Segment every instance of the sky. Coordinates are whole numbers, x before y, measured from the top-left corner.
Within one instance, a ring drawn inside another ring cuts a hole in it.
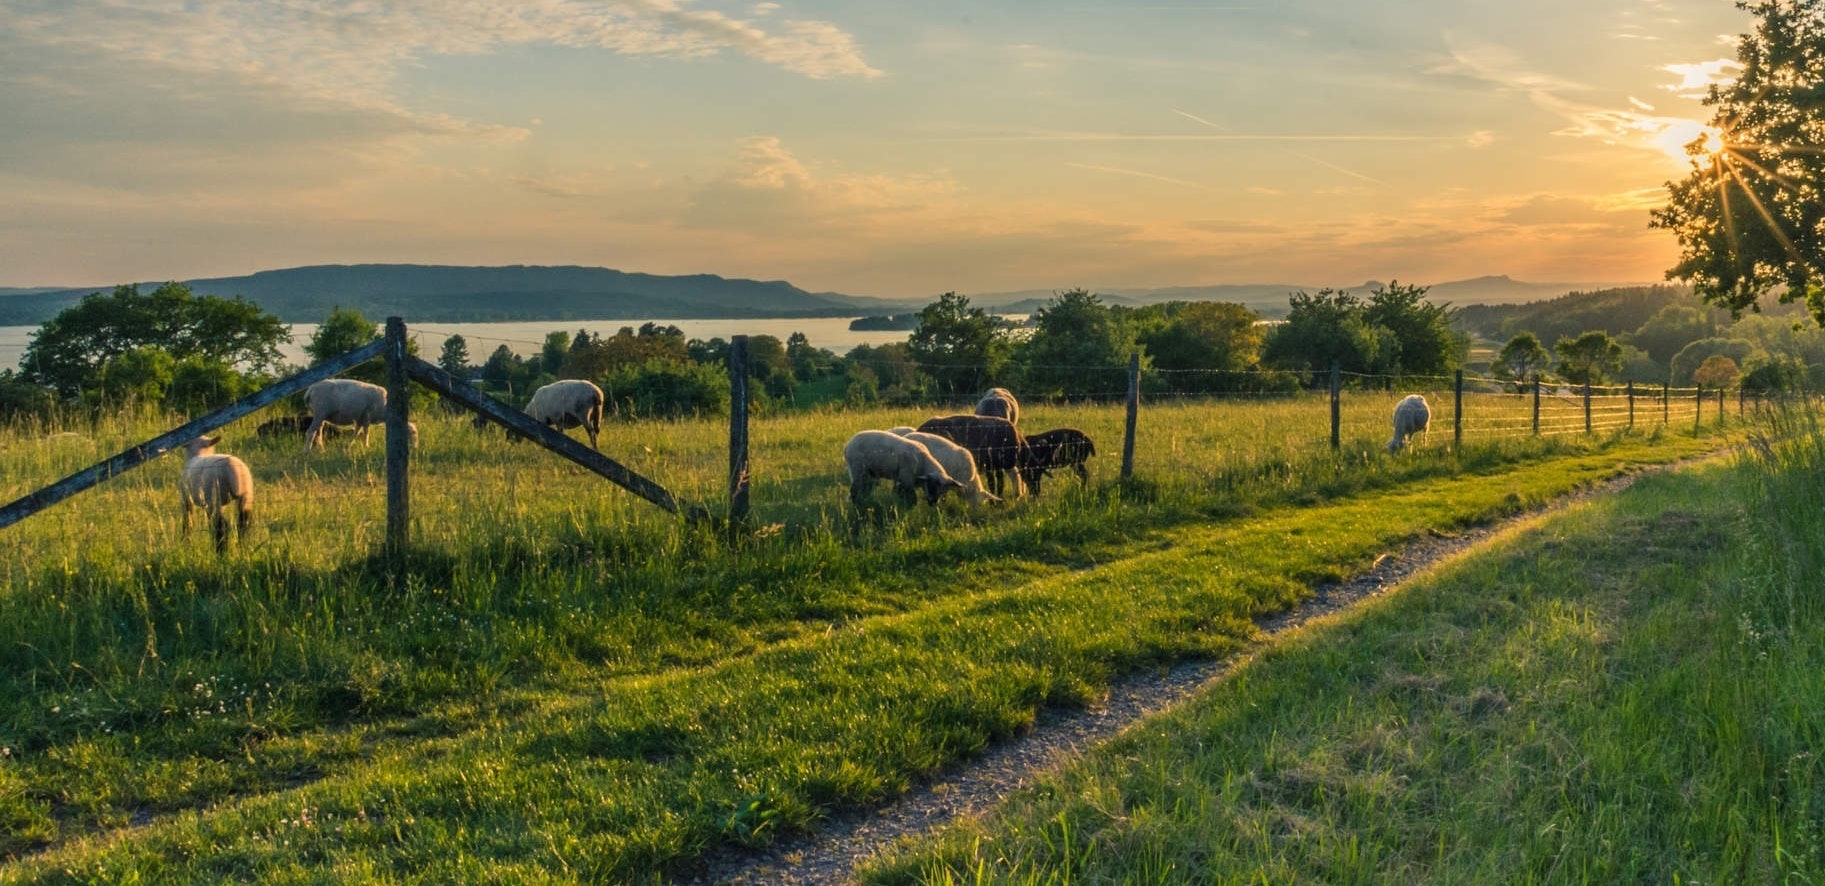
[[[1678,253],[1671,233],[1647,228],[1649,211],[1690,168],[1680,149],[1708,118],[1704,86],[1733,74],[1736,38],[1755,23],[1726,0],[1274,0],[1129,2],[896,0],[0,0],[0,286],[85,285],[235,275],[298,265],[378,262],[583,265],[653,273],[783,279],[809,290],[899,298],[978,292],[1261,283],[1348,287],[1370,279],[1425,284],[1499,273],[1534,282],[1659,281]]]

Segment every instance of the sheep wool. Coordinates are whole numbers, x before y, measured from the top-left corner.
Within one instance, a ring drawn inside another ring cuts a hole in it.
[[[1395,405],[1393,412],[1393,436],[1387,445],[1389,453],[1398,452],[1406,446],[1408,441],[1414,434],[1425,433],[1429,430],[1430,410],[1425,398],[1417,393],[1404,398]]]
[[[988,390],[978,402],[973,413],[978,415],[995,417],[1007,419],[1011,424],[1018,425],[1019,408],[1017,400],[1007,388],[995,387]]]
[[[250,470],[242,460],[232,455],[214,453],[218,437],[196,437],[185,445],[185,461],[180,480],[183,519],[182,534],[187,538],[193,509],[201,508],[209,515],[217,551],[225,551],[228,543],[228,522],[223,509],[232,502],[236,509],[236,534],[243,541],[251,525],[253,515],[254,485]]]
[[[999,502],[1004,500],[990,492],[984,487],[973,457],[967,449],[945,437],[917,431],[909,427],[895,427],[888,432],[922,444],[939,463],[950,477],[962,486],[961,494],[970,503]]]
[[[590,381],[578,379],[564,379],[542,386],[536,390],[524,410],[527,415],[534,420],[562,431],[579,426],[585,427],[592,449],[598,449],[598,437],[605,399],[599,387]]]
[[[880,479],[892,480],[896,492],[905,503],[913,504],[920,490],[925,491],[928,502],[935,505],[939,496],[948,488],[962,488],[962,484],[948,475],[936,458],[920,443],[880,430],[865,430],[856,433],[844,446],[844,457],[850,480],[851,501],[859,506],[864,503],[873,484]]]
[[[366,445],[369,425],[384,422],[387,399],[386,388],[358,380],[337,378],[317,382],[307,387],[305,399],[312,418],[305,435],[304,448],[308,450],[321,444],[325,426],[353,426],[357,437]],[[416,446],[417,427],[408,421],[409,444]]]

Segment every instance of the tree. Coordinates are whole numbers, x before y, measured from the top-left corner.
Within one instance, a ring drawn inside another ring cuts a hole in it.
[[[1761,357],[1761,353],[1754,343],[1743,339],[1707,338],[1693,342],[1676,354],[1671,363],[1671,375],[1675,383],[1691,382],[1697,369],[1710,357],[1720,355],[1728,357],[1739,366]]]
[[[1510,339],[1497,354],[1492,369],[1495,377],[1522,383],[1551,366],[1552,355],[1542,345],[1532,332],[1522,332]]]
[[[571,337],[568,332],[559,330],[548,332],[544,340],[539,358],[540,370],[545,373],[553,375],[560,374],[571,348]]]
[[[1292,371],[1313,373],[1312,382],[1316,384],[1336,361],[1344,372],[1363,374],[1385,371],[1398,347],[1393,331],[1368,324],[1362,301],[1348,292],[1326,288],[1314,294],[1298,292],[1291,295],[1288,318],[1267,336],[1263,352],[1263,362]]]
[[[1573,384],[1602,384],[1609,373],[1620,370],[1622,363],[1622,347],[1608,334],[1601,331],[1588,331],[1576,338],[1564,337],[1556,342],[1554,348],[1559,357],[1559,374]]]
[[[1010,345],[1003,324],[983,309],[971,307],[967,298],[950,291],[918,312],[921,326],[908,337],[908,350],[914,361],[922,365],[922,371],[932,379],[936,394],[948,400],[957,401],[974,397],[989,385],[989,381],[999,377],[1009,358]]]
[[[1449,374],[1461,366],[1463,353],[1467,352],[1467,342],[1452,329],[1453,310],[1447,305],[1435,305],[1425,299],[1427,286],[1403,286],[1396,281],[1372,291],[1363,309],[1363,320],[1372,327],[1382,328],[1391,332],[1396,348],[1386,361],[1392,371],[1404,374],[1441,376]]]
[[[316,365],[367,344],[382,336],[376,325],[357,310],[342,308],[338,305],[333,307],[325,321],[314,331],[304,350],[311,359],[311,364]]]
[[[1650,357],[1664,365],[1669,364],[1678,351],[1694,341],[1712,336],[1717,326],[1710,316],[1713,310],[1689,305],[1669,304],[1659,310],[1629,337],[1632,342],[1646,351]]]
[[[1759,299],[1781,286],[1780,302],[1803,298],[1816,321],[1825,325],[1825,128],[1818,125],[1825,107],[1825,0],[1744,0],[1736,5],[1759,18],[1754,33],[1742,35],[1736,51],[1741,70],[1729,84],[1712,86],[1704,102],[1714,109],[1710,123],[1722,144],[1708,146],[1697,139],[1687,149],[1692,156],[1691,172],[1682,182],[1668,182],[1669,203],[1651,214],[1651,226],[1671,230],[1679,241],[1682,256],[1667,276],[1692,282],[1701,297],[1734,313],[1756,308]]]
[[[118,286],[109,294],[92,293],[41,326],[21,359],[21,379],[52,388],[66,399],[97,385],[105,362],[142,346],[160,349],[175,361],[193,357],[222,364],[238,371],[257,373],[274,370],[283,362],[278,347],[290,339],[290,327],[247,300],[194,295],[184,283],[167,283],[143,295],[137,285]]]
[[[1728,356],[1719,354],[1710,356],[1694,371],[1693,380],[1699,386],[1711,388],[1727,388],[1733,385],[1741,374],[1738,364]]]
[[[1059,293],[1033,315],[1034,334],[1017,349],[1027,390],[1035,394],[1070,397],[1097,394],[1115,394],[1126,390],[1128,361],[1137,348],[1133,332],[1095,295],[1081,288]]]
[[[464,337],[459,334],[453,334],[443,342],[442,349],[438,359],[438,366],[459,380],[467,378],[471,370],[470,357]]]
[[[1155,369],[1180,374],[1170,378],[1169,389],[1180,391],[1229,391],[1257,389],[1259,378],[1251,372],[1258,367],[1264,335],[1259,314],[1240,304],[1213,302],[1175,302],[1138,309],[1134,316],[1137,341],[1144,347]]]

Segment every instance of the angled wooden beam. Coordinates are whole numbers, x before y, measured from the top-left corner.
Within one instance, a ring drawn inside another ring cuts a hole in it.
[[[318,381],[329,378],[382,354],[385,340],[377,340],[305,371],[281,380],[268,387],[122,452],[106,460],[20,498],[0,508],[0,529],[8,526],[101,482],[138,466],[198,436],[220,427],[301,390]]]
[[[523,412],[506,405],[457,380],[444,370],[417,357],[407,356],[403,360],[408,376],[444,396],[521,434],[563,457],[603,477],[671,513],[684,514],[693,519],[706,519],[709,513],[700,506],[684,507],[670,491],[612,459],[532,419]]]

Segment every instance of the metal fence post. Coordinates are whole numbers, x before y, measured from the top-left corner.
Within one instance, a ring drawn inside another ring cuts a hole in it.
[[[1534,436],[1540,436],[1541,378],[1537,372],[1533,379],[1532,427]]]
[[[1458,369],[1455,373],[1454,431],[1454,450],[1461,449],[1462,435],[1464,376],[1462,369]]]
[[[731,526],[745,520],[749,513],[748,396],[748,335],[732,335],[728,353],[731,393],[729,440],[729,518]]]
[[[408,468],[411,442],[408,421],[409,390],[405,359],[407,355],[406,327],[401,317],[390,317],[386,319],[384,357],[386,365],[387,390],[385,455],[387,502],[386,527],[386,545],[395,556],[403,554],[409,542],[409,485]]]
[[[1131,354],[1128,370],[1128,385],[1126,403],[1126,417],[1121,472],[1122,480],[1132,477],[1138,409],[1140,373],[1139,354],[1136,352]]]
[[[1330,431],[1330,445],[1334,451],[1340,449],[1340,402],[1341,376],[1340,361],[1334,360],[1331,367],[1329,383]]]

